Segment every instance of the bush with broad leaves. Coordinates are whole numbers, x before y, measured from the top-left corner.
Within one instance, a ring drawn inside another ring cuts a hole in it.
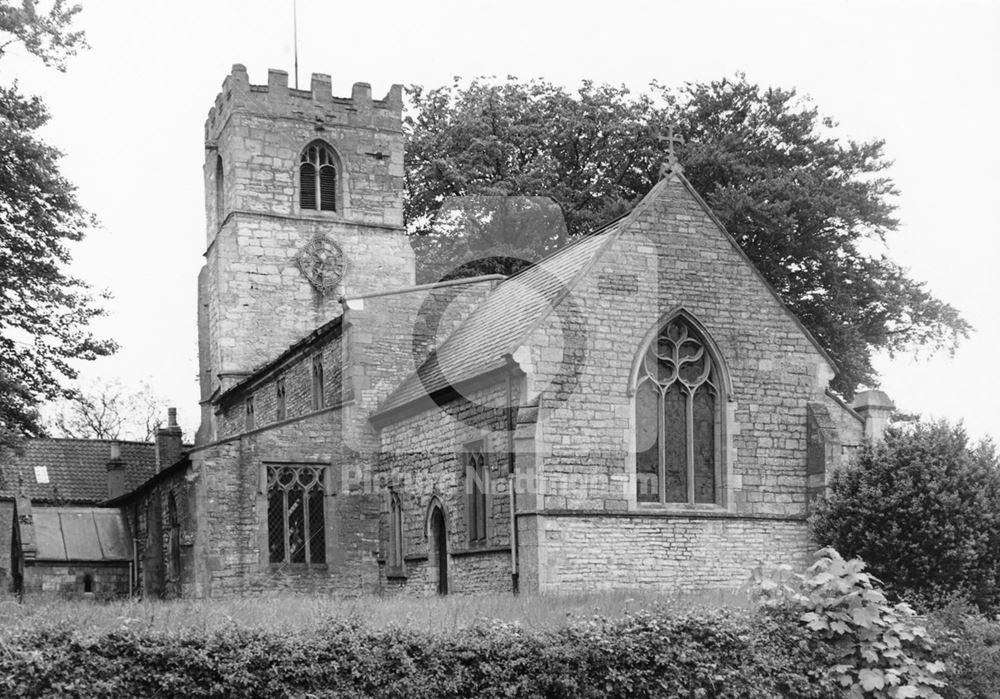
[[[799,609],[799,621],[813,632],[815,639],[833,649],[836,663],[830,670],[849,698],[866,697],[901,699],[916,697],[940,699],[939,689],[945,685],[941,677],[946,665],[932,655],[933,642],[910,606],[904,603],[890,604],[880,586],[880,581],[865,571],[865,563],[859,559],[846,560],[833,548],[825,548],[816,553],[817,561],[803,574],[795,574],[785,565],[769,571],[759,566],[752,571],[751,581],[765,606]]]

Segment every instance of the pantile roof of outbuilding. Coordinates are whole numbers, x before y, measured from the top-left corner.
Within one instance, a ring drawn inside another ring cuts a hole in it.
[[[22,454],[16,454],[0,466],[0,497],[13,498],[22,493],[35,502],[95,504],[108,500],[107,464],[111,457],[111,447],[115,440],[41,438],[26,440]],[[156,473],[156,452],[154,443],[119,441],[121,458],[126,463],[126,491],[132,491]]]

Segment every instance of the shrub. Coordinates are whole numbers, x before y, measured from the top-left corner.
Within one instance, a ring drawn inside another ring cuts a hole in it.
[[[815,634],[814,639],[828,648],[836,660],[829,672],[851,697],[869,696],[878,698],[941,697],[935,690],[945,684],[938,676],[946,666],[932,656],[932,643],[925,628],[917,623],[915,612],[905,603],[889,604],[876,579],[864,571],[865,563],[857,558],[846,562],[834,549],[824,549],[817,553],[817,560],[804,574],[792,574],[787,567],[779,570],[777,575],[761,568],[754,569],[752,578],[766,606],[799,609],[801,622]]]
[[[1000,609],[1000,468],[994,448],[988,441],[972,448],[962,427],[939,423],[917,425],[912,431],[889,429],[883,443],[864,448],[854,464],[833,474],[828,498],[820,505],[812,521],[815,537],[822,545],[834,547],[845,556],[862,558],[894,594],[928,601],[932,608],[957,593],[966,597],[983,610]]]
[[[928,615],[928,627],[937,641],[937,653],[946,663],[945,678],[948,684],[941,692],[945,699],[1000,699],[1000,619],[990,619],[983,615],[973,606],[961,600],[955,600]]]
[[[92,635],[42,628],[0,635],[0,696],[121,697],[423,697],[430,698],[488,697],[681,697],[711,699],[818,699],[836,695],[824,669],[831,659],[808,643],[808,631],[784,613],[705,612],[676,615],[662,610],[632,614],[617,620],[593,618],[553,631],[526,631],[510,623],[486,623],[447,636],[397,628],[375,631],[351,623],[337,622],[323,629],[289,634],[239,628],[209,633],[193,630],[172,634],[124,629]]]

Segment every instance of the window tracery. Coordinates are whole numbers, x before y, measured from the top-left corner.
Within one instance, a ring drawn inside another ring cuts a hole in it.
[[[314,564],[325,563],[324,468],[320,466],[300,465],[267,465],[267,474],[269,559],[271,563],[295,563]]]
[[[302,210],[337,211],[337,170],[335,156],[331,148],[320,140],[307,145],[300,158],[300,206]]]
[[[680,316],[665,324],[644,352],[636,385],[636,471],[637,501],[641,503],[721,504],[721,410],[719,369],[699,332],[684,317]]]

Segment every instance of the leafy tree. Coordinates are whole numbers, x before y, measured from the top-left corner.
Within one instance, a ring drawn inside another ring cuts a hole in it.
[[[0,291],[0,445],[11,444],[20,436],[36,436],[43,432],[35,407],[42,401],[69,394],[65,384],[78,374],[70,360],[88,360],[113,352],[115,343],[98,339],[86,330],[89,320],[103,312],[96,307],[85,283],[67,274],[64,268],[70,258],[68,244],[80,240],[95,220],[78,203],[73,186],[58,173],[59,152],[41,141],[35,134],[50,118],[40,98],[21,95],[16,84],[0,87]],[[65,58],[84,45],[82,33],[68,31],[68,25],[79,9],[57,0],[48,12],[40,12],[34,0],[25,0],[18,6],[0,0],[0,58],[11,44],[18,43],[47,64],[63,70]]]
[[[74,55],[78,49],[87,47],[84,31],[70,31],[70,25],[82,8],[78,4],[67,7],[65,0],[55,0],[47,10],[40,10],[37,0],[24,0],[18,5],[7,0],[0,0],[0,45],[0,58],[11,45],[20,44],[30,53],[41,59],[45,65],[54,67],[61,71],[65,70],[67,57]]]
[[[404,122],[407,134],[406,167],[407,189],[406,218],[419,246],[421,237],[433,233],[434,216],[449,198],[479,195],[498,197],[522,195],[549,197],[561,207],[569,236],[585,232],[626,211],[653,184],[660,157],[655,129],[662,120],[648,95],[632,100],[625,89],[585,82],[576,97],[546,81],[517,82],[513,80],[497,85],[476,79],[463,88],[457,78],[453,85],[428,91],[416,86],[410,89],[412,112]],[[544,239],[535,243],[539,252],[551,249],[559,240]]]
[[[648,92],[634,97],[625,88],[584,82],[576,95],[543,80],[494,82],[480,79],[429,90],[410,88],[411,110],[404,124],[408,136],[406,217],[421,262],[452,243],[435,228],[435,213],[453,197],[526,195],[551,197],[562,209],[570,236],[581,234],[629,210],[656,183],[665,145],[660,135],[673,123],[685,141],[677,150],[687,176],[775,289],[838,363],[841,371],[833,387],[850,397],[860,383],[876,384],[871,358],[875,350],[906,351],[919,347],[952,348],[972,329],[954,308],[939,300],[884,255],[867,251],[897,226],[892,199],[896,192],[887,170],[882,141],[860,143],[838,139],[834,123],[792,90],[764,89],[740,76],[673,90],[654,83]],[[536,254],[549,251],[562,242],[545,235],[534,246]]]
[[[993,445],[988,440],[971,446],[963,427],[940,423],[920,423],[908,429],[890,428],[883,443],[864,448],[854,464],[833,474],[828,497],[811,520],[815,536],[821,544],[832,546],[846,556],[863,558],[873,573],[894,589],[936,603],[956,594],[965,596],[983,609],[1000,609],[1000,465]]]
[[[566,228],[560,208],[547,197],[473,195],[475,196],[449,198],[437,212],[433,226],[428,233],[414,239],[414,251],[421,260],[421,281],[447,280],[477,274],[508,274],[538,258],[540,252],[549,247],[556,246],[566,240]]]
[[[47,432],[53,436],[84,439],[122,439],[152,442],[167,410],[165,402],[153,392],[148,384],[142,382],[138,390],[132,390],[117,382],[93,383],[89,389],[77,391],[72,397],[61,400],[51,406],[51,416],[45,421]]]

